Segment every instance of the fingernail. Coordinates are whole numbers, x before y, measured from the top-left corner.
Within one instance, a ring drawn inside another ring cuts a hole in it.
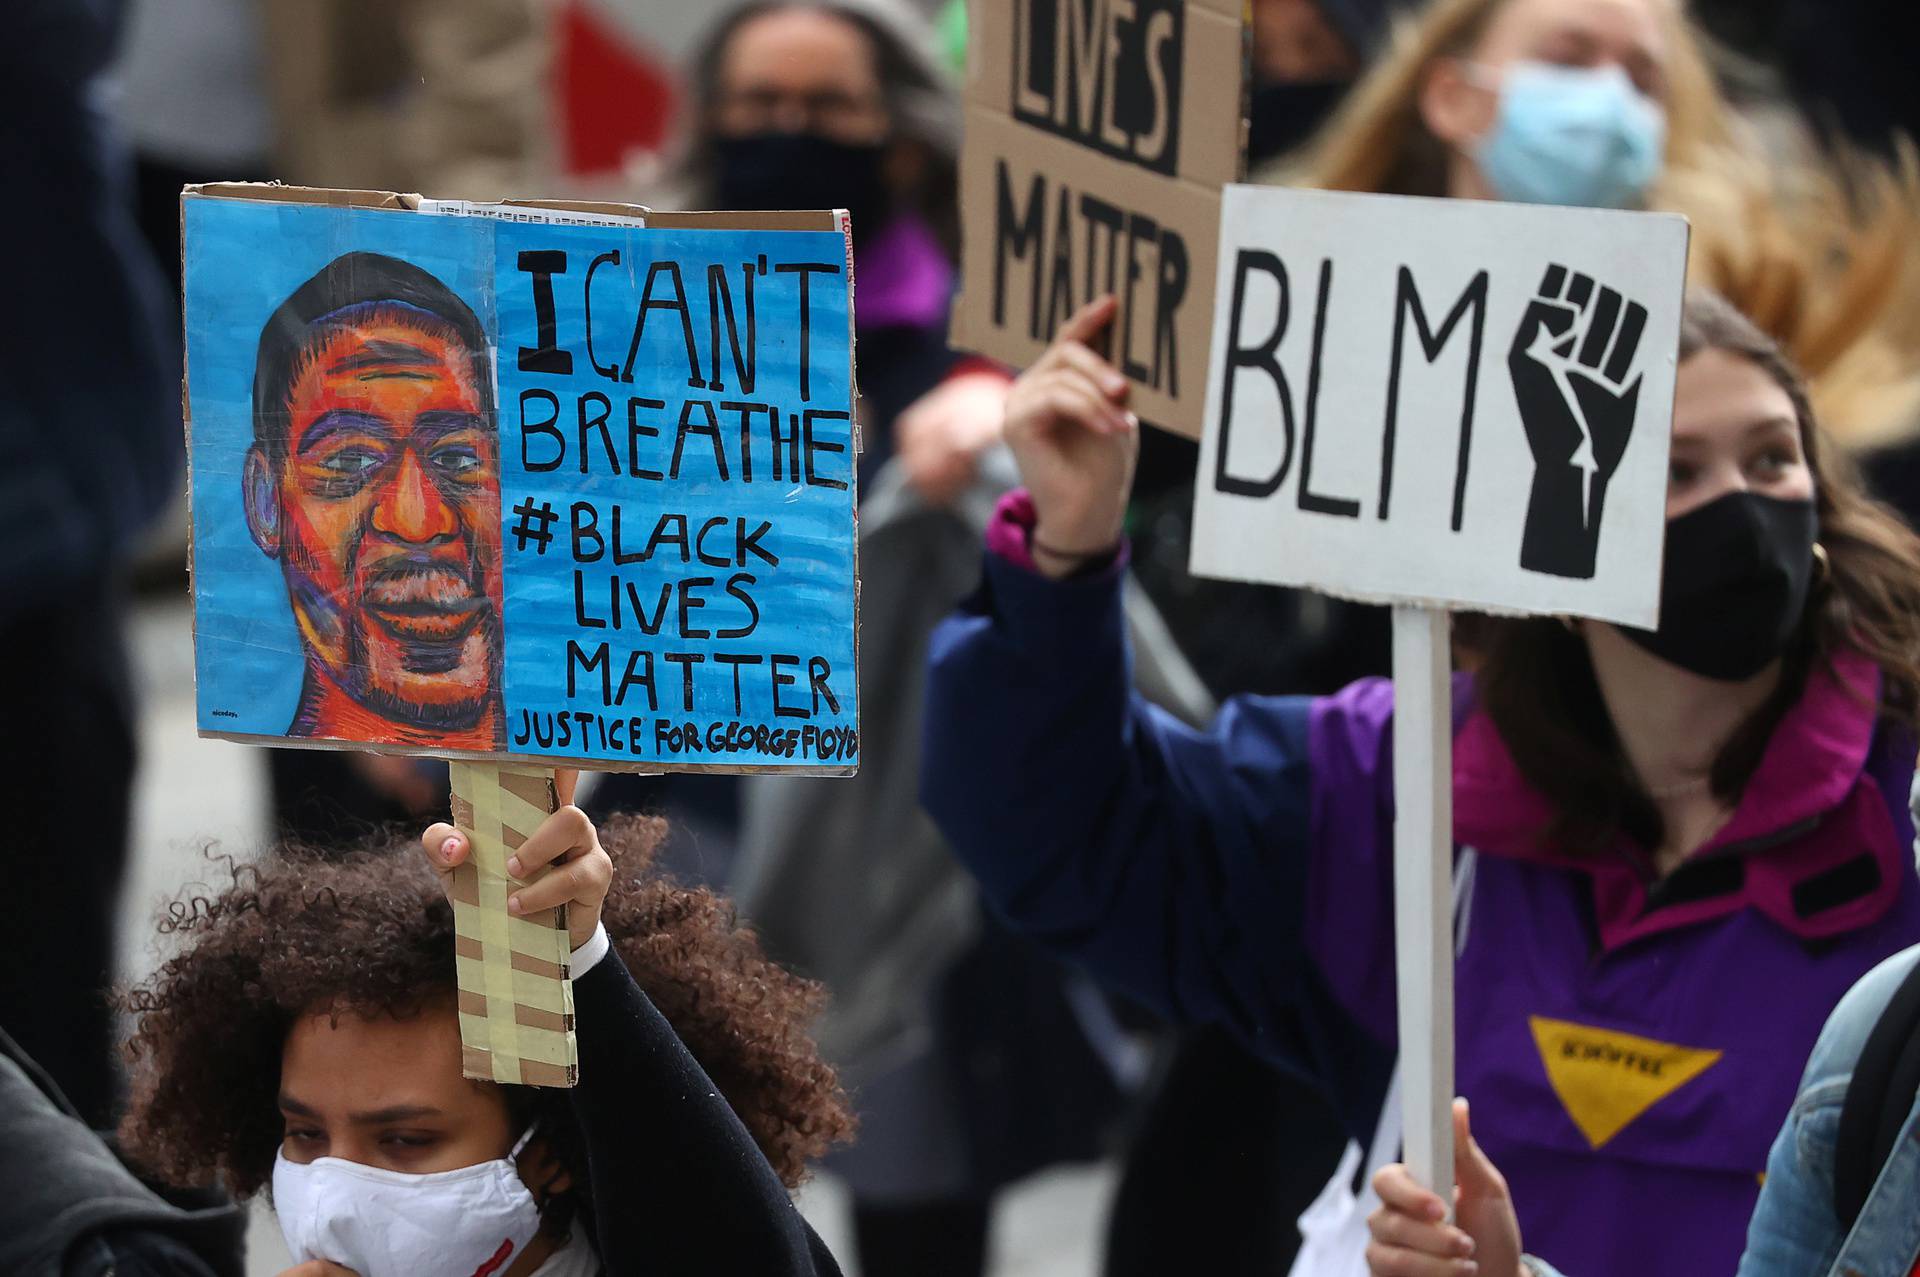
[[[1425,1212],[1430,1220],[1437,1222],[1445,1218],[1445,1210],[1442,1204],[1436,1200],[1432,1200],[1426,1206]]]
[[[1118,395],[1126,390],[1127,382],[1123,377],[1116,375],[1111,375],[1103,378],[1103,386],[1108,395]]]
[[[1477,1274],[1478,1268],[1477,1262],[1469,1260],[1456,1261],[1456,1271],[1464,1277],[1472,1277],[1473,1274]]]
[[[1463,1257],[1470,1257],[1475,1253],[1476,1243],[1470,1235],[1461,1232],[1458,1242],[1460,1253]]]
[[[522,877],[522,864],[518,857],[514,856],[509,858],[507,865],[510,874],[515,877]]]
[[[1131,411],[1124,413],[1124,419],[1129,429],[1139,427],[1139,420],[1136,414]]]
[[[441,853],[443,860],[451,860],[460,848],[460,839],[456,837],[450,837],[442,843]]]
[[[517,894],[508,899],[508,908],[510,913],[517,915],[522,912],[521,900]]]

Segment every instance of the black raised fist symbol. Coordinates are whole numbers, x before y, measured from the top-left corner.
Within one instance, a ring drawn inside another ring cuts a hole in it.
[[[1521,545],[1521,565],[1527,569],[1565,577],[1592,578],[1607,485],[1618,467],[1634,423],[1641,378],[1633,366],[1648,315],[1644,306],[1561,265],[1551,265],[1526,309],[1507,356],[1514,392],[1536,466]]]

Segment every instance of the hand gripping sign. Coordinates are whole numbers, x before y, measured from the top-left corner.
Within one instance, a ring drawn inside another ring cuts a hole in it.
[[[479,206],[393,195],[240,185],[189,189],[182,199],[198,715],[203,736],[453,758],[457,821],[474,846],[473,871],[455,884],[467,1066],[497,1080],[566,1085],[575,1070],[564,917],[508,918],[506,858],[554,807],[555,764],[642,771],[697,770],[850,774],[858,765],[851,275],[844,213],[653,214],[642,209]]]
[[[1657,620],[1667,463],[1688,230],[1679,216],[1229,186],[1222,207],[1215,317],[1191,552],[1195,574],[1288,585],[1394,606],[1397,963],[1406,1160],[1417,1176],[1449,1201],[1452,1166],[1451,728],[1447,608],[1586,617],[1653,629]]]

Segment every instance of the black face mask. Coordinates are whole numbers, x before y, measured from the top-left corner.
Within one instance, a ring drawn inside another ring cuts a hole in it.
[[[810,133],[762,133],[736,137],[721,137],[716,142],[718,203],[724,209],[747,210],[844,208],[849,211],[856,240],[878,229],[889,208],[881,173],[883,143],[853,144]]]
[[[1659,630],[1653,631],[1622,627],[1622,633],[1659,658],[1707,678],[1734,682],[1755,676],[1782,653],[1803,615],[1809,595],[1818,522],[1813,502],[1782,500],[1735,491],[1667,523]]]
[[[1249,107],[1248,161],[1249,169],[1293,149],[1308,138],[1331,113],[1351,86],[1346,81],[1300,83],[1280,82],[1257,85],[1252,91]]]

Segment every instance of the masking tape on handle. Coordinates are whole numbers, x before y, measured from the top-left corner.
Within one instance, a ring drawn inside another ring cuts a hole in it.
[[[578,1069],[569,963],[571,951],[564,906],[525,918],[508,914],[507,898],[525,882],[509,876],[505,861],[558,805],[552,770],[535,766],[454,761],[450,765],[454,824],[468,839],[471,851],[468,861],[453,872],[459,1014],[464,1076],[504,1083],[569,1087],[577,1082]]]

